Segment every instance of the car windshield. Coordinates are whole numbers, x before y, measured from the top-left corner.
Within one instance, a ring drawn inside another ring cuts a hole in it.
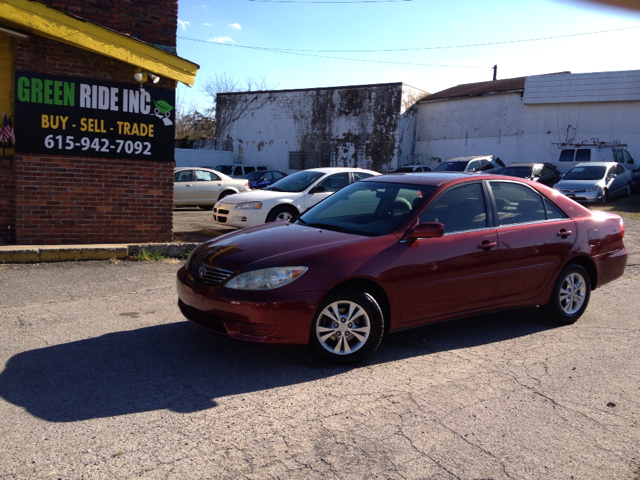
[[[259,180],[263,176],[265,172],[263,171],[255,171],[245,175],[241,178],[246,179],[253,181]]]
[[[532,167],[506,167],[497,172],[501,175],[511,176],[523,178],[529,178],[532,174]]]
[[[602,179],[605,175],[607,167],[603,166],[585,166],[581,167],[575,167],[571,170],[565,175],[564,180],[598,180]]]
[[[468,162],[460,161],[455,161],[453,162],[445,162],[440,164],[434,171],[446,171],[463,172]]]
[[[378,236],[387,234],[393,231],[411,212],[420,207],[436,187],[420,185],[410,185],[368,181],[355,183],[339,191],[310,209],[299,218],[295,223],[302,225],[364,236]]]
[[[226,175],[231,175],[233,172],[233,166],[229,165],[218,165],[220,166],[216,166],[215,169],[216,170]]]
[[[284,178],[274,183],[264,190],[283,192],[301,192],[308,188],[311,184],[324,175],[326,173],[315,171],[300,171]]]

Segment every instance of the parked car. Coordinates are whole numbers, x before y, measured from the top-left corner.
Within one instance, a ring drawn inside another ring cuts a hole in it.
[[[215,166],[215,170],[220,172],[230,177],[235,178],[242,178],[247,174],[256,171],[268,171],[269,169],[267,166],[263,165],[232,164],[223,164]]]
[[[550,163],[536,163],[516,162],[497,171],[496,173],[500,175],[512,176],[527,179],[538,182],[551,187],[561,179],[562,175],[556,167]]]
[[[282,221],[234,232],[209,241],[196,248],[177,274],[178,305],[185,317],[201,327],[241,340],[269,343],[309,344],[319,356],[330,363],[347,364],[364,360],[375,351],[386,333],[462,316],[525,306],[542,306],[545,316],[561,324],[573,324],[587,309],[591,291],[621,276],[628,258],[623,243],[624,225],[620,216],[606,212],[593,212],[540,183],[503,176],[431,173],[427,174],[374,176],[349,185],[301,215],[294,223]]]
[[[565,173],[578,164],[586,162],[615,162],[620,164],[630,171],[636,170],[638,166],[634,161],[627,149],[627,145],[616,142],[585,142],[578,143],[562,144],[558,157],[558,169],[563,173]]]
[[[611,198],[618,195],[631,195],[632,173],[616,162],[590,162],[580,164],[572,168],[554,188],[568,197],[580,202],[600,202],[604,204]]]
[[[304,170],[288,176],[262,190],[252,191],[220,201],[215,205],[213,215],[214,220],[218,225],[231,226],[241,228],[250,227],[278,220],[287,220],[295,216],[348,185],[361,179],[381,174],[373,171],[356,168],[327,167]]]
[[[287,176],[287,174],[282,172],[276,171],[256,171],[246,174],[243,178],[249,180],[249,185],[250,189],[261,189],[266,187]]]
[[[460,157],[454,158],[441,163],[435,170],[438,172],[473,172],[494,173],[505,166],[504,162],[499,157],[492,155],[487,156],[482,156]]]
[[[405,173],[426,172],[430,172],[434,170],[430,166],[422,165],[406,165],[398,168],[392,172],[390,173]]]
[[[249,190],[249,181],[242,179],[233,179],[217,171],[211,169],[190,167],[174,168],[174,206],[198,206],[207,210],[211,210],[217,201],[230,195]]]

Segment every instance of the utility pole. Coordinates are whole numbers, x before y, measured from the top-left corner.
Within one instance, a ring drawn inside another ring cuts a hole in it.
[[[497,65],[494,65],[493,70],[494,70],[493,77],[493,81],[496,81],[497,79]]]

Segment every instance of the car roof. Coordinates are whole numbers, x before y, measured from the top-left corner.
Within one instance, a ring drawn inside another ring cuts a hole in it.
[[[392,183],[397,183],[423,185],[437,186],[457,180],[473,178],[474,179],[496,179],[497,175],[482,174],[462,172],[418,172],[412,173],[398,172],[372,178],[363,179],[362,182],[371,181],[378,181]]]
[[[329,173],[350,172],[364,172],[371,173],[377,175],[381,174],[372,170],[363,169],[355,167],[320,167],[318,168],[312,168],[298,171],[300,172],[305,171],[311,171],[323,173]]]
[[[584,162],[574,166],[573,168],[577,167],[586,166],[609,166],[616,165],[619,163],[615,162]]]
[[[507,164],[505,168],[507,168],[511,166],[527,166],[546,165],[552,165],[552,164],[545,162],[515,162],[513,163],[508,165]]]
[[[457,157],[447,160],[441,163],[454,162],[463,162],[463,161],[467,162],[472,160],[483,159],[492,160],[494,156],[492,155],[482,155],[478,156],[473,156]]]
[[[206,167],[192,166],[188,166],[186,167],[178,167],[174,168],[174,172],[185,170],[196,169],[201,170],[205,170],[217,173],[221,173],[214,169]]]

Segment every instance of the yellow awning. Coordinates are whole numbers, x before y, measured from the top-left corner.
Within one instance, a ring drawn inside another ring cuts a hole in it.
[[[193,86],[199,66],[196,64],[139,40],[81,19],[76,18],[37,2],[25,0],[0,0],[0,25],[4,25],[61,42],[133,65],[163,77],[172,79]]]

